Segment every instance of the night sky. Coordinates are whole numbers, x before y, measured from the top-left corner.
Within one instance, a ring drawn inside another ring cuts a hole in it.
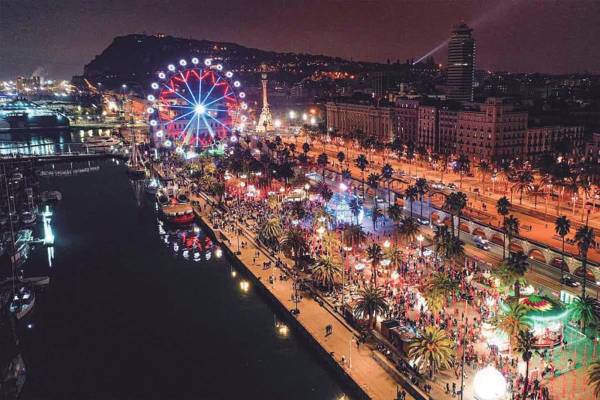
[[[82,72],[83,65],[104,49],[116,35],[161,32],[175,36],[233,42],[248,46],[270,50],[317,53],[371,61],[402,60],[421,57],[446,39],[452,26],[461,19],[475,27],[477,67],[494,70],[556,73],[589,71],[600,73],[600,0],[535,1],[531,0],[464,1],[410,0],[210,0],[0,0],[0,79],[14,79],[18,74],[29,75],[36,71],[50,78],[67,78]],[[445,62],[446,50],[443,46],[435,55],[437,61]]]

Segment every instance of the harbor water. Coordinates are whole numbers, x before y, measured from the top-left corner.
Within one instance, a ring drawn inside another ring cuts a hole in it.
[[[26,399],[338,399],[343,393],[342,385],[311,349],[291,331],[277,328],[277,316],[270,304],[250,283],[248,288],[242,271],[236,271],[200,230],[172,231],[159,223],[154,199],[127,178],[123,165],[112,159],[98,163],[48,166],[40,179],[42,190],[59,190],[64,198],[53,207],[52,230],[55,240],[53,248],[36,247],[25,265],[26,276],[50,275],[50,285],[36,297],[36,304],[28,326],[20,332],[22,352],[27,368],[27,380],[21,397]]]

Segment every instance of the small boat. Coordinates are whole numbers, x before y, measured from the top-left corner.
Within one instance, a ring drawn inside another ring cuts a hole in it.
[[[46,192],[42,192],[41,197],[42,201],[47,202],[59,201],[62,200],[62,194],[58,191],[44,191]]]
[[[129,159],[126,164],[127,168],[128,174],[133,180],[144,179],[146,176],[146,169],[142,159],[142,157],[139,153],[138,147],[136,141],[135,130],[133,136],[130,155]]]
[[[164,217],[169,223],[177,225],[184,225],[192,223],[195,217],[193,208],[185,194],[181,193],[177,193],[173,195],[170,195],[168,189],[166,190],[161,190],[157,195],[157,200],[160,205],[161,212]]]
[[[27,288],[23,286],[15,294],[10,304],[9,309],[15,315],[18,320],[23,319],[33,308],[35,304],[35,291],[31,289]]]
[[[118,139],[110,136],[96,136],[88,139],[84,142],[84,146],[91,150],[98,151],[110,151],[116,149],[116,147],[120,146],[122,142]]]
[[[27,225],[35,223],[37,219],[37,214],[34,212],[29,211],[25,211],[21,213],[21,221],[24,222],[22,223]]]

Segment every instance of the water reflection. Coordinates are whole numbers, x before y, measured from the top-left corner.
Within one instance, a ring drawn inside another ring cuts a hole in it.
[[[172,251],[174,256],[189,260],[196,262],[209,261],[213,256],[217,258],[222,257],[222,250],[212,242],[209,236],[202,231],[198,225],[194,224],[187,227],[174,227],[169,225],[158,219],[157,218],[158,230],[163,243]]]

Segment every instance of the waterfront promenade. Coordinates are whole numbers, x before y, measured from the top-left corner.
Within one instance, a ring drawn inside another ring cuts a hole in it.
[[[324,355],[349,378],[356,383],[367,397],[376,400],[392,400],[397,398],[397,393],[400,383],[392,374],[397,374],[393,365],[380,354],[375,351],[367,344],[355,344],[359,333],[346,324],[326,303],[319,302],[300,291],[303,296],[298,306],[300,313],[295,317],[301,326],[323,350]],[[214,203],[207,195],[191,197],[200,204],[195,209],[196,216],[212,230],[215,236],[246,269],[290,315],[295,307],[293,299],[293,279],[283,280],[275,279],[270,283],[269,278],[282,272],[272,267],[264,270],[262,263],[274,260],[254,239],[252,233],[238,223],[237,227],[226,232],[213,229],[209,216]],[[236,255],[238,239],[249,244]],[[333,326],[333,333],[326,336],[324,328],[328,325]],[[164,177],[163,171],[155,167],[154,170],[159,176]],[[282,259],[288,266],[294,263],[290,260]],[[406,400],[415,400],[407,392]]]
[[[304,296],[298,305],[300,312],[296,318],[304,328],[324,350],[366,394],[369,398],[387,400],[396,399],[398,383],[375,359],[374,351],[366,344],[356,345],[356,338],[359,334],[341,321],[332,311],[328,310],[326,305],[321,305],[311,297]],[[295,306],[293,300],[293,280],[289,279],[284,281],[275,279],[273,283],[269,283],[269,277],[274,274],[273,267],[263,270],[262,263],[273,260],[254,241],[243,228],[239,239],[248,243],[248,247],[240,249],[240,254],[235,255],[246,268],[272,295],[290,314]],[[197,215],[210,226],[208,217],[211,207],[203,197],[198,197],[201,212],[196,208]],[[236,254],[237,232],[233,231],[221,234],[227,237],[231,253]],[[326,325],[332,325],[333,333],[328,336],[324,335]],[[259,258],[254,258],[257,248],[259,252]],[[346,362],[341,366],[342,356]],[[293,262],[287,260],[288,266]],[[381,358],[379,362],[387,362]],[[406,399],[413,399],[407,395]]]

